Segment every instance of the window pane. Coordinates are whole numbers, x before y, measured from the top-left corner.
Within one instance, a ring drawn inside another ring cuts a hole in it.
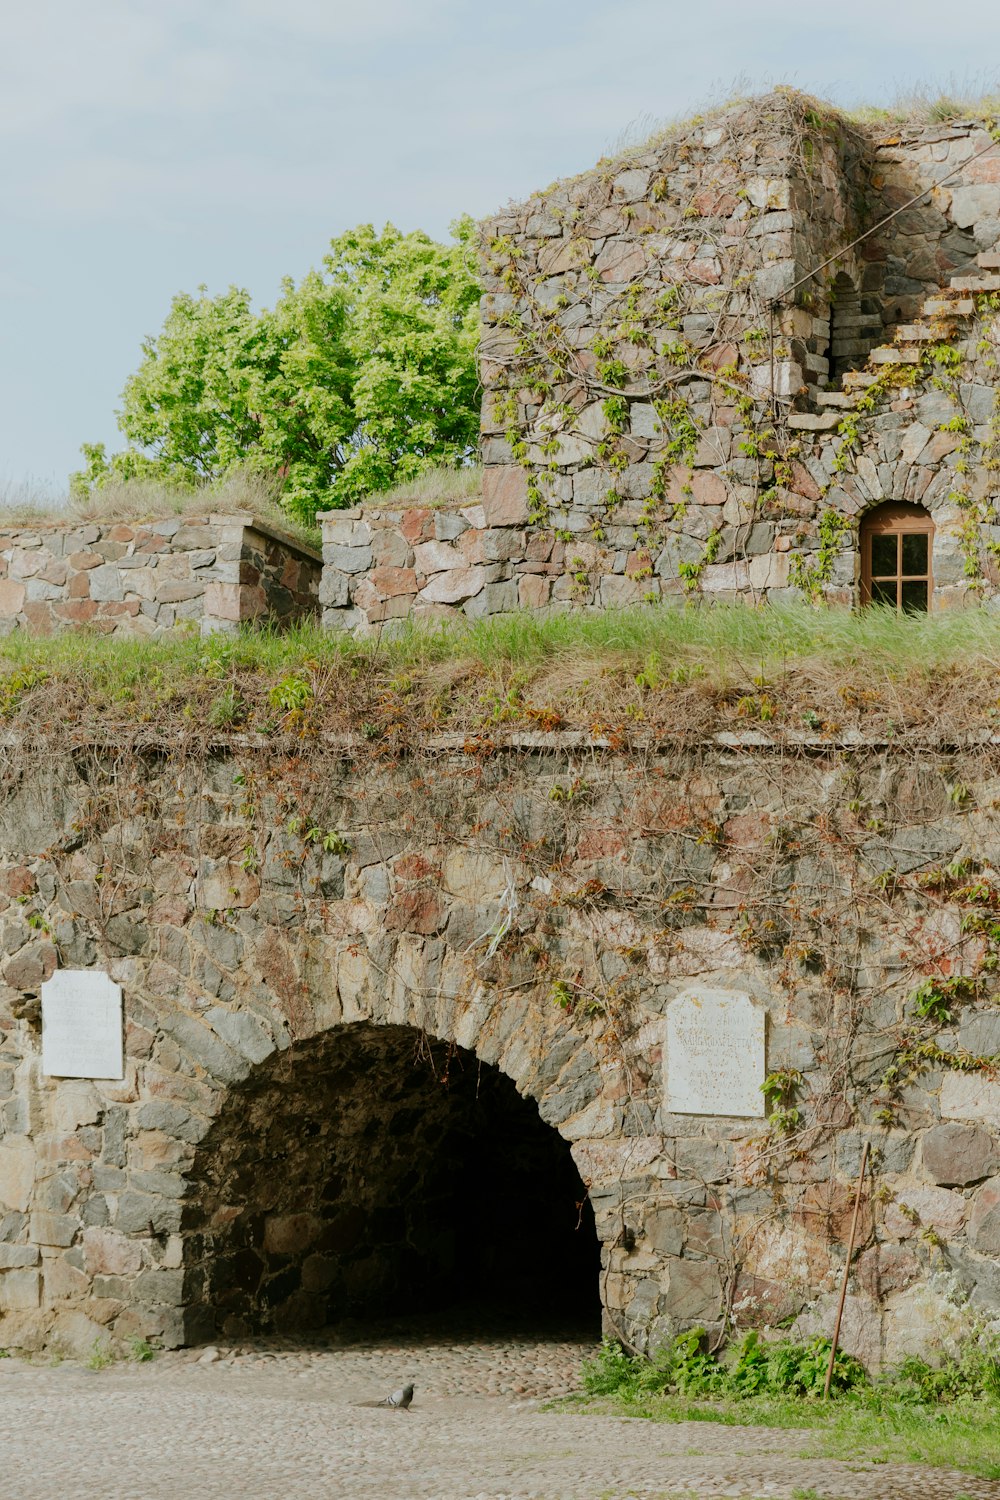
[[[887,581],[883,582],[873,581],[872,586],[872,602],[876,604],[886,604],[895,610],[897,606],[897,586],[895,581]]]
[[[871,539],[872,546],[871,561],[871,571],[873,576],[886,575],[894,575],[897,571],[897,536],[893,534],[874,534]]]
[[[927,574],[928,570],[928,546],[929,538],[926,533],[903,534],[902,541],[902,571],[904,575]]]
[[[902,585],[902,610],[907,613],[926,612],[928,608],[928,586],[926,582],[905,581]]]

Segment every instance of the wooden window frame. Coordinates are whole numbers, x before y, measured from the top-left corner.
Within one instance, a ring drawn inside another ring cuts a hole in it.
[[[927,606],[930,611],[933,595],[933,543],[935,528],[932,516],[924,507],[904,502],[890,502],[880,506],[863,519],[860,530],[861,570],[861,602],[863,607],[872,603],[873,582],[896,582],[896,611],[902,612],[902,591],[904,582],[925,582],[927,586]],[[918,574],[904,573],[902,569],[902,540],[906,535],[927,535],[927,572]],[[893,535],[897,540],[897,564],[895,573],[873,575],[872,568],[873,537]]]

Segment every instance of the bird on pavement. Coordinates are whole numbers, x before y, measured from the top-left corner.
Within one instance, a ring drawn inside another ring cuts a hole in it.
[[[410,1383],[393,1391],[382,1400],[354,1403],[358,1406],[376,1408],[387,1408],[406,1411],[410,1406],[414,1393],[414,1385]]]

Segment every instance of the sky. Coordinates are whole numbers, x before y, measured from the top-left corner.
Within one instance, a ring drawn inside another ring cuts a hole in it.
[[[86,440],[122,446],[114,418],[123,383],[138,362],[142,338],[158,331],[176,291],[246,286],[260,305],[272,304],[283,275],[299,276],[320,260],[330,238],[359,222],[392,223],[443,237],[460,212],[481,216],[566,174],[581,171],[624,140],[729,96],[785,82],[844,105],[887,101],[919,84],[932,91],[998,86],[982,69],[1000,56],[999,0],[965,0],[954,22],[945,20],[938,0],[843,0],[825,6],[770,0],[384,0],[0,0],[0,500],[61,492]]]

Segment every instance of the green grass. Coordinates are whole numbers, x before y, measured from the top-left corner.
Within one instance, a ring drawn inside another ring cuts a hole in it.
[[[99,1371],[109,1367],[115,1362],[115,1353],[109,1341],[99,1338],[94,1340],[89,1356],[86,1361],[86,1368],[95,1371]]]
[[[740,1400],[695,1400],[681,1396],[571,1398],[571,1406],[596,1413],[636,1417],[664,1423],[698,1422],[814,1431],[815,1439],[796,1454],[803,1458],[824,1457],[850,1462],[907,1463],[959,1469],[986,1479],[1000,1479],[1000,1407],[993,1401],[966,1399],[944,1406],[895,1401],[876,1394],[844,1397],[828,1404],[817,1398],[763,1397]]]
[[[825,1337],[798,1341],[748,1332],[720,1353],[709,1350],[704,1329],[692,1328],[658,1349],[648,1361],[609,1340],[581,1370],[585,1396],[576,1399],[593,1409],[669,1423],[700,1421],[728,1425],[815,1430],[815,1442],[795,1451],[801,1456],[879,1463],[914,1463],[963,1469],[985,1478],[1000,1478],[1000,1340],[973,1320],[963,1347],[934,1366],[914,1357],[873,1381],[858,1360],[838,1351],[829,1400],[822,1397],[832,1345]]]
[[[265,672],[292,668],[306,661],[377,660],[400,668],[466,660],[489,666],[508,665],[537,668],[561,661],[625,659],[639,669],[657,657],[664,679],[678,664],[700,669],[718,683],[748,671],[775,672],[808,662],[841,669],[860,665],[891,676],[908,670],[935,671],[956,665],[995,664],[1000,658],[1000,615],[977,609],[905,619],[887,610],[815,610],[805,606],[651,606],[626,610],[542,615],[526,611],[470,624],[404,628],[395,640],[358,639],[305,624],[281,633],[254,629],[206,643],[195,634],[151,641],[68,632],[44,639],[17,632],[0,641],[0,663],[17,666],[40,665],[54,671],[141,670],[151,664],[193,671],[212,653],[238,667]]]
[[[135,479],[115,480],[85,496],[70,495],[56,496],[28,485],[0,487],[0,527],[21,527],[35,525],[74,525],[88,522],[105,523],[138,523],[174,517],[248,513],[315,550],[321,550],[321,531],[290,516],[279,504],[279,486],[270,478],[248,472],[235,474],[216,483],[197,485]]]
[[[252,728],[268,734],[291,711],[309,712],[313,728],[359,728],[389,717],[398,728],[475,730],[503,725],[525,728],[620,726],[695,734],[723,729],[790,729],[834,737],[847,726],[889,736],[910,726],[941,734],[998,725],[997,665],[1000,660],[1000,618],[978,609],[908,620],[883,610],[848,611],[736,606],[650,607],[614,612],[510,615],[466,626],[405,627],[396,640],[357,639],[308,624],[287,631],[250,630],[203,639],[193,634],[152,641],[68,631],[45,639],[18,632],[0,641],[0,717],[12,721],[29,711],[35,723],[82,722],[88,710],[135,723],[179,720],[209,729]]]
[[[370,496],[364,503],[373,507],[392,507],[405,505],[434,507],[460,504],[474,499],[482,493],[482,467],[477,463],[458,468],[439,466],[425,472],[414,479],[400,483],[386,492]]]

